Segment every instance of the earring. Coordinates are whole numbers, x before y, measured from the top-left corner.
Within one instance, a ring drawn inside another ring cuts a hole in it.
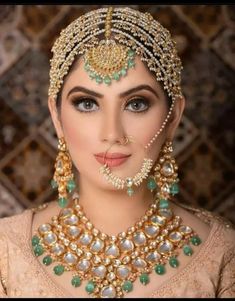
[[[177,170],[179,170],[175,160],[172,156],[173,149],[171,141],[167,141],[163,146],[161,151],[159,155],[159,158],[154,168],[154,174],[149,177],[147,184],[148,189],[152,191],[156,189],[158,190],[159,199],[166,200],[172,195],[179,193],[179,189],[178,182],[179,182]]]
[[[61,208],[63,208],[67,206],[68,201],[67,192],[71,193],[74,189],[76,185],[74,181],[74,176],[72,172],[72,161],[67,148],[66,143],[64,138],[62,137],[63,138],[59,138],[58,144],[58,148],[59,152],[56,158],[55,167],[55,172],[53,178],[51,182],[51,185],[53,189],[58,188],[58,203]]]

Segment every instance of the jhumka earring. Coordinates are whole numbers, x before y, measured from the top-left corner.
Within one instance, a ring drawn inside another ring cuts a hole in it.
[[[164,145],[160,153],[159,158],[154,168],[154,175],[149,176],[147,184],[148,189],[152,191],[156,189],[159,197],[162,203],[167,203],[167,200],[172,194],[173,196],[179,192],[179,188],[178,183],[179,182],[177,170],[179,170],[175,160],[172,156],[173,149],[171,141],[167,141]]]
[[[66,143],[64,138],[63,137],[59,139],[58,144],[58,148],[59,152],[56,158],[55,167],[55,172],[53,178],[51,182],[51,185],[53,189],[57,188],[58,190],[58,203],[61,208],[62,208],[66,207],[68,202],[67,193],[71,193],[74,189],[76,185],[74,181],[74,176],[72,172],[72,162],[71,158],[67,149]]]

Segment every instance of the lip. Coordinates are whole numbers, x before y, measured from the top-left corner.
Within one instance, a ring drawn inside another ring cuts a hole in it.
[[[106,164],[110,167],[113,167],[118,166],[124,163],[131,155],[128,155],[120,153],[112,153],[104,155],[106,154],[104,153],[99,153],[94,155],[96,160],[103,165]]]

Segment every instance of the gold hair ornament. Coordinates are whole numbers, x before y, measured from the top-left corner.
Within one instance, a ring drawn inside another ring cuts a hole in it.
[[[127,7],[123,8],[101,8],[84,14],[62,30],[59,37],[55,42],[52,48],[53,56],[51,61],[49,95],[55,99],[63,83],[64,78],[68,72],[77,55],[84,55],[85,62],[85,66],[90,76],[94,78],[98,82],[104,82],[108,84],[114,79],[118,80],[120,76],[125,75],[128,68],[134,64],[134,53],[138,55],[141,59],[156,76],[156,80],[163,82],[163,87],[167,93],[173,100],[182,96],[180,84],[181,80],[181,61],[177,54],[175,43],[172,39],[169,31],[158,22],[148,13],[143,13]],[[99,37],[105,34],[105,40]]]

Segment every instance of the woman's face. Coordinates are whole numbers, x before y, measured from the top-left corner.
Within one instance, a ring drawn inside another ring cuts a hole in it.
[[[68,76],[65,82],[61,96],[62,98],[60,114],[61,127],[55,121],[55,117],[52,116],[59,137],[64,136],[71,156],[74,164],[77,169],[82,180],[106,189],[116,189],[110,184],[106,182],[98,170],[102,165],[102,153],[106,153],[107,158],[115,154],[118,154],[119,159],[107,159],[108,164],[113,174],[122,178],[133,177],[140,169],[144,158],[157,159],[160,149],[167,136],[167,130],[163,131],[147,150],[144,148],[154,136],[160,128],[168,113],[168,107],[166,98],[161,87],[139,58],[137,56],[135,60],[136,64],[134,68],[129,69],[125,77],[121,77],[119,81],[113,80],[109,86],[102,84],[97,84],[95,80],[91,80],[89,76],[84,69],[84,61],[80,58],[75,68]],[[124,136],[132,136],[132,143],[121,144],[124,140]],[[119,158],[123,156],[128,156],[124,159]],[[101,157],[97,156],[99,153]]]

